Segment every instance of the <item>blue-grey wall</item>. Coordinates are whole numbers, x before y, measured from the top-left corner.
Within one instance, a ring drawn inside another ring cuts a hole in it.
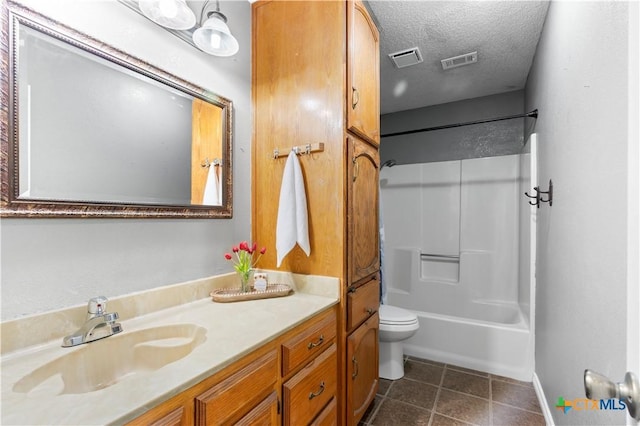
[[[530,119],[522,118],[489,123],[383,138],[381,142],[381,162],[394,158],[398,164],[420,163],[517,154],[522,152],[524,127]],[[381,115],[381,135],[385,134],[457,123],[475,121],[524,113],[524,90],[505,93],[383,115]]]
[[[628,257],[627,244],[633,220],[637,225],[638,217],[628,216],[628,197],[638,198],[627,191],[630,174],[628,159],[631,146],[637,146],[638,141],[629,139],[630,120],[637,127],[638,116],[629,114],[631,99],[639,95],[630,91],[630,79],[638,79],[637,68],[634,76],[628,74],[631,60],[638,61],[638,51],[628,50],[628,30],[629,2],[576,2],[552,1],[526,87],[527,108],[539,108],[541,114],[532,130],[538,134],[539,181],[545,189],[550,178],[554,182],[553,206],[541,206],[537,216],[536,370],[556,425],[624,425],[628,417],[626,411],[596,410],[570,410],[566,413],[553,407],[560,396],[567,400],[584,397],[583,372],[588,368],[600,372],[618,382],[624,377],[627,359],[627,273],[638,266],[638,258]],[[630,305],[637,313],[638,299]]]

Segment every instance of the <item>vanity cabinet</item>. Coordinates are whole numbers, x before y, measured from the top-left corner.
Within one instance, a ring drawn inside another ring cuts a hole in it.
[[[361,287],[375,281],[368,289],[378,285],[379,262],[378,191],[379,155],[379,33],[361,0],[321,1],[282,1],[258,0],[252,4],[252,88],[253,112],[252,169],[252,239],[267,247],[267,253],[260,258],[258,268],[277,269],[299,273],[340,277],[342,284],[336,338],[338,378],[335,399],[312,421],[325,425],[323,413],[335,404],[339,425],[356,425],[364,413],[362,407],[372,402],[371,392],[354,402],[347,402],[354,387],[350,372],[353,354],[347,353],[354,333],[367,324],[366,344],[353,345],[359,357],[375,364],[376,369],[364,369],[357,377],[356,388],[378,389],[377,366],[378,352],[377,333],[377,288],[368,291],[372,304],[358,298],[349,303],[349,289]],[[276,256],[276,230],[279,194],[286,159],[275,155],[289,152],[293,147],[323,143],[323,150],[298,156],[306,190],[309,232],[311,250],[309,257],[296,245],[278,267]]]
[[[338,376],[337,367],[338,362],[336,339],[337,321],[337,305],[322,312],[278,337],[208,378],[148,411],[127,425],[175,426],[180,425],[276,425],[281,424],[294,425],[307,424],[330,425],[338,424],[336,406]]]

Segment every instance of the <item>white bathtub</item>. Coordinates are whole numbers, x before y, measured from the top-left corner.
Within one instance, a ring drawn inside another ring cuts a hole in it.
[[[523,381],[532,381],[534,361],[534,343],[527,314],[523,314],[521,305],[514,301],[480,298],[475,289],[488,287],[489,280],[478,270],[487,254],[481,252],[463,252],[460,256],[461,269],[459,281],[453,281],[424,278],[425,264],[430,268],[429,261],[421,258],[420,250],[415,248],[394,249],[393,258],[398,267],[393,268],[392,279],[388,284],[386,303],[413,311],[418,316],[420,327],[416,334],[404,343],[405,354],[500,375]]]
[[[418,316],[420,327],[414,336],[406,341],[404,347],[406,355],[427,359],[492,373],[524,381],[531,381],[533,374],[533,340],[527,323],[518,310],[516,322],[508,324],[456,317],[426,312],[414,311]]]

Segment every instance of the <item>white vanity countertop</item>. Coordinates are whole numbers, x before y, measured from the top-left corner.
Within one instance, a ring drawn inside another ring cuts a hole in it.
[[[2,395],[2,424],[30,425],[77,424],[121,424],[137,417],[151,408],[194,385],[283,333],[338,302],[339,298],[339,279],[327,277],[308,277],[288,274],[295,290],[290,296],[230,303],[215,303],[208,297],[127,319],[121,315],[120,321],[124,331],[119,335],[157,326],[181,324],[194,324],[207,329],[206,340],[185,357],[152,372],[138,373],[103,389],[86,393],[50,395],[46,387],[40,386],[26,394],[12,391],[15,383],[36,368],[64,355],[84,347],[61,348],[61,340],[51,340],[43,344],[20,348],[1,357]],[[100,345],[113,337],[86,344]],[[9,330],[3,329],[3,333],[21,329],[13,324]],[[107,311],[118,311],[108,304]],[[51,383],[59,388],[61,383]],[[112,353],[117,360],[118,353]],[[211,286],[211,279],[206,285]]]

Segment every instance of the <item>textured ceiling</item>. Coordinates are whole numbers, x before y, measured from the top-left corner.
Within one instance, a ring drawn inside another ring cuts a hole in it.
[[[548,1],[419,1],[397,0],[393,1],[371,0],[367,2],[380,31],[381,110],[382,114],[506,92],[524,88],[548,7]],[[398,70],[394,65],[387,54],[418,46],[425,62]],[[473,51],[478,51],[478,63],[443,71],[440,60]]]

